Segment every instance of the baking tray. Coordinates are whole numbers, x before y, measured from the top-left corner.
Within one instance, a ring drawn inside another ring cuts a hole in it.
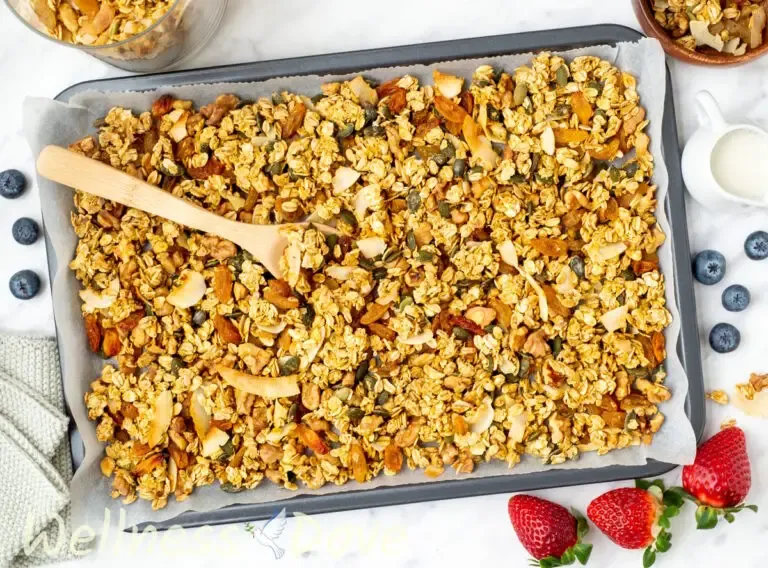
[[[561,51],[584,46],[636,41],[644,36],[631,28],[615,25],[590,26],[530,32],[316,56],[295,58],[85,82],[74,85],[59,94],[55,100],[67,101],[73,96],[86,90],[113,91],[140,91],[196,83],[237,82],[254,82],[284,76],[319,74],[345,74],[372,68],[417,64],[429,64],[458,59],[487,57],[544,50]],[[294,513],[313,514],[452,498],[466,497],[657,476],[673,469],[674,465],[651,460],[645,466],[620,466],[575,470],[554,470],[522,475],[456,480],[343,492],[329,495],[301,496],[275,503],[236,505],[205,513],[190,511],[174,519],[154,525],[158,530],[175,525],[190,527],[248,521],[269,518],[277,508],[284,507],[290,516]],[[681,320],[681,331],[677,349],[689,380],[686,410],[698,439],[702,436],[705,420],[704,387],[696,315],[679,148],[671,80],[667,69],[667,85],[663,129],[663,151],[669,175],[669,190],[665,204],[671,228],[671,239],[675,264],[674,284]]]

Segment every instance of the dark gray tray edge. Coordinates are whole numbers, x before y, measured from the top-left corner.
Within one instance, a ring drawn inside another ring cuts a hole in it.
[[[342,74],[368,68],[431,63],[448,60],[491,56],[546,49],[561,51],[574,47],[634,41],[644,36],[633,29],[617,25],[599,25],[446,41],[424,44],[258,62],[83,82],[69,87],[56,96],[56,100],[67,101],[75,94],[88,90],[116,91],[145,90],[194,83],[259,81],[276,77],[306,74]],[[269,518],[275,510],[285,507],[288,513],[314,514],[382,506],[388,506],[451,498],[459,498],[657,476],[674,469],[675,465],[650,460],[645,466],[616,466],[579,470],[553,470],[535,474],[446,481],[366,490],[353,490],[332,495],[302,496],[274,503],[232,506],[210,512],[187,512],[174,519],[154,525],[159,531],[174,525],[190,527],[248,521]],[[680,342],[677,348],[689,380],[686,408],[698,440],[702,437],[705,420],[704,389],[692,278],[690,270],[690,254],[675,113],[671,81],[667,69],[667,91],[663,129],[663,149],[669,176],[669,190],[666,206],[672,232],[675,290],[681,318]],[[55,274],[55,260],[49,254],[49,271]]]

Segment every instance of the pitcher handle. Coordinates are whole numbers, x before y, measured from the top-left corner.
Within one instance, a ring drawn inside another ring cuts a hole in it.
[[[704,90],[698,93],[695,98],[698,118],[702,124],[709,124],[710,128],[716,132],[723,130],[728,126],[715,99],[708,91]]]

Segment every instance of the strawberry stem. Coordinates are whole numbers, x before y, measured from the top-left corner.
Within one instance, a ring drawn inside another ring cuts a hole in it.
[[[734,514],[746,509],[757,512],[759,508],[755,505],[747,504],[742,504],[735,507],[718,508],[703,504],[699,501],[692,498],[698,505],[695,516],[697,524],[697,528],[703,530],[708,530],[713,528],[717,525],[719,516],[722,516],[728,523],[732,523],[735,519]]]

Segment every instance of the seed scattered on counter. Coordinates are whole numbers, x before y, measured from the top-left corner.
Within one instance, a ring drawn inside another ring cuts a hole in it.
[[[755,231],[747,237],[744,247],[746,255],[753,260],[762,260],[768,258],[768,232],[762,231]]]
[[[25,300],[33,298],[39,292],[40,286],[40,280],[36,273],[31,270],[23,270],[14,274],[10,279],[9,286],[11,293],[18,299]]]
[[[740,333],[736,327],[727,323],[718,323],[711,329],[709,336],[709,342],[712,349],[718,353],[728,353],[737,349],[740,343]]]
[[[741,285],[736,284],[727,287],[723,292],[722,297],[722,303],[725,309],[732,312],[739,312],[744,310],[749,306],[751,298],[749,290],[745,287]]]
[[[23,193],[26,188],[26,181],[25,176],[19,171],[14,169],[11,169],[0,172],[0,195],[5,198],[12,199],[18,198]]]
[[[695,256],[694,263],[694,277],[701,283],[707,285],[713,285],[721,281],[725,275],[726,267],[726,258],[720,253],[713,250],[705,250],[700,252]]]
[[[718,404],[724,405],[728,404],[729,400],[727,393],[721,390],[715,390],[707,393],[706,398]]]
[[[19,219],[13,224],[12,229],[13,238],[20,244],[25,245],[30,245],[35,243],[39,236],[39,225],[32,219],[24,217]]]

